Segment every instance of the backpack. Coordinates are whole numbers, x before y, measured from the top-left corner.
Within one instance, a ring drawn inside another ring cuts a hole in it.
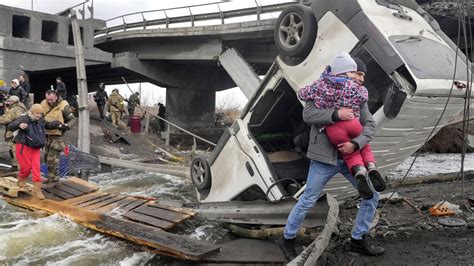
[[[25,133],[25,144],[30,147],[33,148],[40,148],[44,147],[46,142],[46,138],[44,126],[44,122],[40,120],[35,122],[30,121]]]

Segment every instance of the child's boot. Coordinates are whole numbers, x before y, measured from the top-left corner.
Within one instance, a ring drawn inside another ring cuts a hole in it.
[[[375,163],[373,162],[368,162],[367,164],[368,172],[368,176],[373,186],[375,191],[380,192],[384,191],[386,188],[386,183],[380,173],[377,169]]]
[[[370,199],[373,197],[373,193],[371,189],[368,184],[366,174],[367,176],[367,171],[365,167],[363,166],[358,165],[352,167],[352,172],[354,176],[356,179],[357,185],[357,189],[360,195],[363,199]]]

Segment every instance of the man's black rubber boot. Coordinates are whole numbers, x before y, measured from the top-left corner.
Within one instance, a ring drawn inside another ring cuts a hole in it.
[[[376,256],[384,254],[384,250],[382,247],[371,244],[366,235],[364,235],[362,239],[358,240],[351,238],[350,246],[351,250],[352,251],[363,254],[371,256]]]
[[[364,166],[353,166],[352,169],[353,174],[356,179],[357,185],[357,189],[359,193],[362,198],[367,200],[372,198],[373,197],[373,193],[367,182],[366,177],[367,172]]]
[[[281,236],[277,241],[278,246],[279,246],[282,251],[284,256],[287,260],[289,262],[296,258],[297,254],[296,255],[295,243],[295,239],[287,239],[283,236]]]

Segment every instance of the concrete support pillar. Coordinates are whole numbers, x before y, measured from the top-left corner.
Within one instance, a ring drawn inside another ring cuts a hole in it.
[[[190,83],[190,87],[186,88],[167,88],[166,95],[166,114],[168,120],[186,129],[207,127],[214,125],[215,99],[215,91],[212,89],[200,89],[192,88],[192,83]]]
[[[30,19],[30,37],[29,39],[36,41],[41,41],[42,28],[41,19],[31,16]]]
[[[68,44],[69,32],[69,21],[60,21],[60,23],[58,23],[58,42],[62,44]]]
[[[221,64],[227,72],[237,85],[242,91],[247,98],[250,98],[254,92],[258,89],[261,81],[255,72],[252,68],[236,49],[230,48],[223,53],[219,56],[219,60]]]
[[[94,30],[92,26],[88,25],[83,28],[83,33],[84,47],[88,48],[93,47],[94,43]]]
[[[0,35],[9,36],[13,35],[12,34],[12,16],[10,12],[8,10],[4,9],[0,9]]]

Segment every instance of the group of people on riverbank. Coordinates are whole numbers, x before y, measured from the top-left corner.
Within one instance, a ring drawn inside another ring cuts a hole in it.
[[[56,88],[52,87],[45,92],[45,97],[40,103],[35,103],[30,96],[30,86],[26,74],[21,74],[18,78],[11,80],[9,89],[4,81],[0,79],[0,125],[6,125],[5,141],[8,143],[12,169],[19,169],[18,178],[18,186],[25,187],[26,180],[31,174],[34,185],[33,195],[37,198],[44,199],[41,189],[42,182],[57,182],[59,178],[59,156],[66,146],[63,134],[76,124],[77,101],[72,104],[70,99],[66,100],[67,96],[66,86],[61,77],[56,77]],[[132,117],[136,107],[140,106],[139,92],[133,93],[128,100],[119,94],[118,89],[113,89],[110,97],[105,90],[105,86],[102,82],[93,96],[98,108],[101,120],[105,118],[104,108],[109,112],[113,125],[118,128],[123,128],[127,126],[122,119],[127,110]],[[47,166],[47,171],[41,172],[41,149],[43,149],[43,161]],[[123,102],[128,102],[128,109]]]
[[[50,89],[46,91],[44,99],[39,103],[33,103],[30,93],[30,86],[26,74],[21,74],[18,79],[12,79],[10,88],[5,88],[5,83],[1,81],[0,86],[2,105],[0,124],[6,126],[5,140],[8,144],[12,168],[18,170],[18,186],[22,188],[26,187],[26,180],[31,175],[34,186],[33,197],[40,199],[44,199],[41,188],[43,182],[57,182],[59,178],[58,167],[60,154],[66,146],[63,138],[66,131],[73,127],[76,121],[74,114],[66,98],[68,93],[66,87],[60,76],[56,80],[56,89]],[[41,149],[43,149],[44,161],[47,166],[47,174],[41,173]]]
[[[140,96],[139,92],[132,93],[128,99],[121,95],[118,89],[114,88],[109,96],[105,90],[105,84],[100,82],[98,90],[94,93],[93,98],[97,105],[99,113],[99,120],[105,119],[105,111],[109,112],[112,125],[116,128],[122,129],[130,125],[130,119],[135,115],[135,111],[137,108],[141,109],[141,105]],[[166,107],[162,103],[158,103],[158,116],[162,118],[166,118]],[[159,120],[160,131],[164,131],[164,120]],[[122,120],[127,113],[129,118],[128,123],[124,123]],[[126,109],[125,102],[127,102],[127,107]]]

